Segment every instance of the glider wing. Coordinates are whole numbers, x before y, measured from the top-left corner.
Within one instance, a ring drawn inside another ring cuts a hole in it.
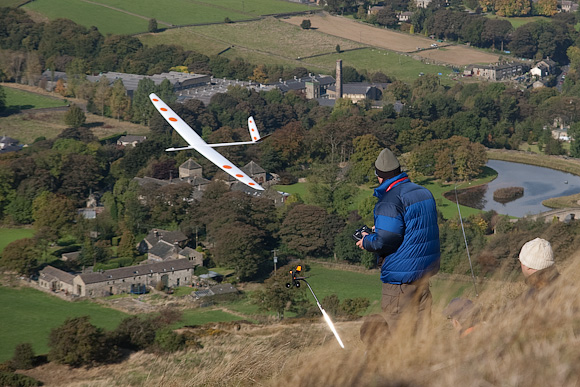
[[[153,93],[149,95],[153,104],[159,112],[165,119],[185,140],[189,145],[188,147],[178,148],[170,148],[166,151],[188,150],[194,149],[227,173],[243,183],[257,190],[264,190],[262,187],[241,170],[210,146],[184,121],[166,104],[155,94]]]

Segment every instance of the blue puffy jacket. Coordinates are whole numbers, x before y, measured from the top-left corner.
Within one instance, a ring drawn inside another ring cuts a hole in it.
[[[374,209],[375,232],[365,237],[362,244],[365,249],[385,258],[381,268],[381,279],[383,283],[399,284],[410,283],[422,277],[426,274],[434,274],[439,270],[440,260],[440,246],[436,207],[435,201],[430,191],[425,188],[411,182],[406,173],[401,173],[396,177],[386,180],[376,189],[374,195],[379,199]]]

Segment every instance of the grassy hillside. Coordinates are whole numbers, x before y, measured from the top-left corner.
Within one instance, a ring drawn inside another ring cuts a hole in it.
[[[16,229],[8,228],[0,228],[0,254],[5,247],[10,243],[19,239],[28,238],[32,237],[34,233],[34,229],[20,228]]]
[[[30,342],[33,346],[35,353],[42,354],[48,352],[48,336],[52,328],[61,325],[67,317],[73,317],[87,315],[91,316],[91,322],[95,325],[108,330],[114,329],[123,318],[127,316],[126,314],[115,310],[103,307],[89,301],[75,302],[68,302],[34,289],[28,288],[11,288],[0,286],[0,338],[0,363],[12,357],[15,346],[24,342]]]
[[[67,105],[67,102],[61,98],[45,96],[9,87],[3,87],[6,97],[6,105],[8,110],[22,110],[44,108],[61,107]]]
[[[523,25],[531,22],[542,21],[549,21],[550,18],[542,16],[517,17],[503,17],[490,14],[485,15],[489,18],[505,20],[509,21],[512,25],[514,29],[515,29]]]

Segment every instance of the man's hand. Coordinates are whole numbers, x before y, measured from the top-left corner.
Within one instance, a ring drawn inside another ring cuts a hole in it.
[[[363,232],[362,235],[363,236],[360,240],[356,242],[356,246],[357,246],[362,249],[364,250],[363,244],[364,238],[365,237],[370,234]]]

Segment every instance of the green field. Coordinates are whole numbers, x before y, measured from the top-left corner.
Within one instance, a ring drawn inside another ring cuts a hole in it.
[[[342,59],[345,65],[372,72],[380,71],[404,81],[410,82],[416,79],[420,73],[429,74],[442,73],[441,80],[443,84],[451,84],[451,68],[443,66],[428,65],[410,57],[385,50],[371,49],[357,42],[328,35],[312,30],[304,30],[297,26],[272,18],[268,18],[259,21],[230,24],[209,25],[169,30],[162,33],[139,36],[143,43],[150,46],[162,44],[178,44],[186,49],[197,51],[209,55],[214,55],[228,47],[232,48],[221,55],[231,59],[239,57],[255,64],[279,64],[291,67],[305,67],[311,71],[329,74],[335,69],[337,59]],[[339,54],[335,52],[337,44],[344,51]],[[361,50],[347,51],[356,48],[365,48]],[[313,58],[312,55],[322,55]]]
[[[20,239],[29,238],[34,235],[34,229],[26,229],[22,228],[14,229],[4,228],[0,228],[0,254],[7,245],[12,242]]]
[[[31,343],[36,354],[43,354],[48,352],[48,337],[51,329],[61,325],[67,317],[74,317],[87,315],[91,316],[91,323],[107,330],[113,330],[126,315],[116,310],[110,309],[88,301],[72,302],[65,301],[58,298],[30,288],[8,288],[0,285],[0,338],[0,363],[12,357],[15,346],[20,343],[27,342]]]
[[[52,20],[59,18],[66,18],[86,27],[96,26],[102,34],[130,34],[148,31],[148,19],[121,12],[92,3],[86,2],[79,0],[37,0],[27,4],[22,8],[45,16]],[[159,22],[159,28],[164,26]]]
[[[277,0],[226,0],[206,1],[174,0],[169,4],[152,0],[98,0],[94,1],[72,0],[37,0],[23,6],[29,11],[40,14],[52,20],[59,18],[67,18],[87,27],[95,26],[104,34],[131,34],[143,32],[147,32],[149,19],[156,18],[159,28],[173,26],[212,23],[223,23],[226,17],[233,21],[249,19],[269,14],[305,11],[314,8],[306,5]]]
[[[44,108],[61,107],[67,105],[67,102],[61,99],[49,97],[12,88],[8,87],[2,87],[6,95],[6,105],[9,110],[20,110]]]
[[[412,82],[419,77],[421,73],[426,74],[436,74],[441,73],[440,79],[442,84],[448,85],[454,83],[451,79],[454,75],[450,67],[435,65],[429,65],[404,55],[400,55],[390,51],[367,48],[368,49],[337,53],[333,52],[332,54],[314,58],[307,59],[306,61],[315,65],[329,67],[335,65],[338,59],[342,59],[344,64],[350,66],[355,67],[358,71],[365,70],[372,72],[380,71],[390,76],[393,76],[400,80],[407,82]]]
[[[550,21],[550,18],[543,16],[516,17],[503,17],[495,15],[487,14],[486,17],[491,18],[509,21],[512,25],[514,29],[516,29],[521,26],[528,23],[542,20],[546,21]]]

